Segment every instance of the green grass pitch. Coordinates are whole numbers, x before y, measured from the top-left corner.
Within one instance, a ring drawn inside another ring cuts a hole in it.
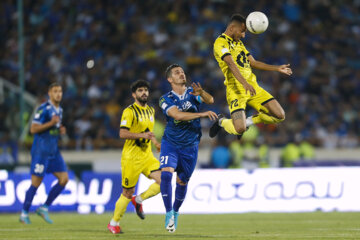
[[[94,239],[98,240],[103,239],[173,239],[177,240],[184,239],[295,239],[303,240],[308,239],[360,239],[360,212],[341,213],[337,212],[324,213],[319,211],[311,213],[257,213],[235,214],[194,215],[188,214],[180,215],[178,228],[175,233],[167,233],[164,227],[164,215],[147,215],[145,220],[141,220],[134,214],[126,214],[122,220],[121,226],[125,233],[117,235],[111,234],[106,227],[111,217],[111,213],[83,215],[72,213],[51,213],[54,224],[50,225],[46,223],[38,216],[34,214],[30,215],[32,225],[24,225],[18,222],[19,214],[0,214],[0,239],[54,239],[58,240],[65,239]]]

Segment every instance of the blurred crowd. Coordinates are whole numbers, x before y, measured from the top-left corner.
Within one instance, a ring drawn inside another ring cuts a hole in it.
[[[278,125],[259,125],[258,141],[278,148],[290,142],[305,140],[315,146],[330,148],[353,148],[359,146],[360,126],[360,17],[360,1],[323,0],[301,1],[286,0],[274,1],[261,0],[257,1],[193,0],[182,1],[134,0],[64,0],[60,1],[50,0],[35,1],[25,0],[24,5],[25,62],[25,89],[42,101],[46,101],[47,87],[52,81],[60,82],[64,88],[62,105],[64,109],[64,124],[67,128],[68,136],[66,147],[72,149],[102,149],[118,147],[123,143],[117,138],[122,110],[133,102],[129,87],[132,82],[138,79],[148,80],[151,84],[151,105],[157,106],[158,97],[170,89],[163,72],[170,63],[178,63],[184,67],[189,81],[200,82],[204,88],[214,96],[216,102],[209,109],[229,115],[225,94],[224,78],[213,56],[212,45],[217,36],[223,32],[232,13],[239,12],[245,16],[252,11],[262,11],[269,17],[269,28],[265,33],[258,35],[247,33],[244,43],[254,58],[271,64],[290,63],[294,73],[290,78],[274,72],[256,71],[259,84],[277,98],[286,111],[286,120]],[[2,48],[0,52],[0,76],[18,85],[18,54],[17,11],[16,1],[4,0],[0,4],[0,41]],[[12,107],[5,99],[1,105],[0,123],[2,135],[7,135],[15,122],[8,120]],[[165,118],[157,107],[157,118],[161,126]],[[211,123],[203,120],[205,134]],[[247,114],[254,114],[249,108]]]

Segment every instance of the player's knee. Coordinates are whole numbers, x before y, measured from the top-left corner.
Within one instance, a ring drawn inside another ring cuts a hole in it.
[[[245,126],[239,125],[241,126],[235,126],[235,129],[238,134],[243,134],[246,130],[246,126],[244,125]]]
[[[43,180],[32,180],[32,181],[31,185],[37,188],[38,187],[41,185],[42,181]]]
[[[284,121],[285,119],[285,113],[286,112],[283,111],[279,112],[277,115],[276,113],[276,117],[279,121],[280,122]]]
[[[182,181],[179,177],[177,177],[176,182],[178,184],[183,186],[187,185],[187,183]]]
[[[160,185],[161,181],[161,171],[159,170],[160,171],[155,171],[150,174],[150,178],[154,180],[155,180],[156,183]]]
[[[159,175],[159,177],[154,178],[155,182],[160,185],[161,183],[161,175]]]
[[[123,194],[126,198],[131,199],[133,195],[135,192],[135,188],[125,189],[124,187],[122,194],[122,196]]]
[[[68,182],[69,181],[68,176],[65,176],[59,179],[59,183],[61,186],[65,186]]]

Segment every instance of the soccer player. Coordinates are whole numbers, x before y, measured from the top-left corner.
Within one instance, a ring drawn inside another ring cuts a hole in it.
[[[138,80],[130,86],[135,102],[124,110],[122,115],[119,134],[121,138],[127,139],[123,148],[121,160],[122,174],[122,183],[123,191],[116,203],[113,217],[107,227],[114,234],[123,233],[119,225],[119,221],[123,216],[130,201],[134,204],[137,214],[141,219],[145,218],[142,207],[142,201],[156,195],[160,192],[160,179],[161,181],[160,163],[154,156],[151,149],[151,141],[154,143],[158,151],[160,151],[160,144],[156,140],[153,131],[155,120],[155,113],[154,108],[147,105],[149,94],[149,82],[142,80]],[[137,196],[133,196],[137,182],[141,173],[147,177],[156,180],[145,192]]]
[[[62,97],[62,87],[57,83],[52,83],[48,89],[49,100],[41,105],[36,112],[31,125],[30,131],[34,136],[34,140],[32,145],[31,154],[32,161],[31,164],[31,185],[26,193],[25,199],[20,217],[20,222],[27,224],[31,224],[29,217],[29,210],[36,192],[46,173],[52,173],[59,181],[52,187],[45,203],[36,210],[36,213],[42,217],[47,223],[53,223],[48,214],[48,208],[65,187],[68,181],[68,175],[66,165],[58,147],[59,134],[66,134],[66,129],[62,124],[62,115],[63,111],[60,105]]]
[[[179,209],[185,198],[187,188],[187,184],[195,168],[198,152],[198,147],[201,136],[200,118],[208,118],[211,120],[217,120],[217,114],[211,111],[203,112],[199,112],[200,103],[212,104],[214,101],[211,95],[201,88],[200,84],[193,83],[191,88],[186,86],[186,76],[183,69],[178,64],[172,64],[166,70],[166,77],[171,85],[172,90],[160,98],[159,104],[167,118],[167,123],[162,140],[160,156],[161,180],[160,188],[166,211],[165,228],[170,232],[174,232],[177,228]],[[175,200],[172,205],[172,187],[171,182],[174,170],[177,172],[175,196]]]
[[[287,75],[291,75],[292,71],[289,64],[281,65],[271,65],[255,60],[245,47],[243,43],[240,39],[245,37],[246,27],[245,18],[238,14],[233,14],[225,32],[218,37],[214,44],[214,55],[225,77],[226,93],[227,101],[230,109],[231,119],[227,119],[220,115],[218,120],[210,129],[210,137],[215,137],[222,126],[227,133],[238,135],[241,137],[248,127],[254,124],[263,123],[269,124],[282,122],[285,118],[285,112],[276,99],[269,93],[258,85],[256,78],[251,68],[270,71],[276,71]],[[259,112],[256,115],[246,118],[245,113],[246,105],[249,105]]]

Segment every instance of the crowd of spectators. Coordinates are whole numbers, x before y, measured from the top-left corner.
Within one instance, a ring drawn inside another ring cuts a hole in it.
[[[62,105],[64,109],[64,119],[69,139],[67,147],[78,149],[110,148],[119,146],[118,131],[122,110],[133,102],[128,85],[139,78],[151,81],[151,104],[155,107],[160,96],[170,89],[164,75],[165,68],[172,63],[178,63],[185,68],[189,81],[197,81],[215,97],[215,104],[209,109],[229,115],[225,94],[224,78],[213,56],[212,43],[223,32],[232,13],[239,12],[245,16],[252,11],[262,11],[269,17],[269,28],[265,33],[258,35],[247,33],[245,44],[255,59],[272,64],[290,63],[294,73],[290,78],[273,72],[256,72],[259,84],[279,100],[286,113],[286,120],[279,125],[260,125],[260,137],[271,146],[283,146],[297,137],[306,140],[314,145],[331,148],[340,147],[358,147],[360,132],[360,25],[360,0],[269,1],[263,0],[256,1],[192,0],[183,1],[169,0],[164,1],[152,0],[75,0],[45,0],[41,1],[24,1],[25,67],[25,90],[38,97],[40,103],[46,99],[47,87],[52,81],[60,82],[64,88]],[[4,0],[0,2],[0,41],[2,48],[0,52],[0,76],[18,85],[18,45],[16,1]],[[5,121],[10,117],[11,108],[5,99],[1,105],[1,130],[3,134],[13,129],[13,121]],[[157,108],[157,120],[163,121],[161,110]],[[204,133],[211,123],[205,120]]]

